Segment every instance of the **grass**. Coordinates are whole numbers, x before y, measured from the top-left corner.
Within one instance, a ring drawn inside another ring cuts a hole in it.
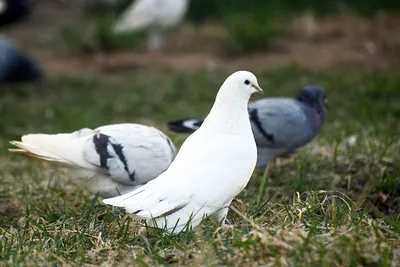
[[[283,28],[266,16],[261,17],[251,16],[239,15],[237,16],[228,16],[224,19],[230,38],[227,38],[226,43],[228,50],[226,53],[233,55],[250,53],[260,51],[264,51],[268,50],[276,39],[284,34]]]
[[[156,126],[166,131],[165,123],[170,120],[205,115],[210,108],[216,92],[227,72],[208,72],[178,73],[174,71],[138,71],[118,76],[52,78],[40,88],[22,86],[5,88],[0,99],[1,112],[0,145],[0,265],[121,265],[229,265],[328,266],[398,266],[400,259],[400,224],[399,220],[400,200],[400,144],[398,139],[399,95],[400,79],[396,73],[377,71],[364,71],[353,68],[337,69],[321,72],[311,72],[295,66],[271,71],[258,71],[259,82],[268,96],[293,96],[298,88],[306,84],[317,84],[325,87],[331,107],[328,111],[322,132],[314,142],[299,151],[290,159],[269,166],[272,177],[262,179],[264,170],[256,170],[248,186],[236,200],[228,216],[229,225],[223,228],[211,221],[205,221],[197,231],[171,236],[155,231],[147,231],[141,223],[130,218],[124,211],[110,208],[102,204],[101,199],[70,183],[65,172],[53,166],[11,155],[6,150],[9,141],[29,132],[42,132],[55,133],[119,122],[138,122]],[[179,147],[186,136],[168,133]],[[357,141],[353,147],[346,146],[346,139],[352,135],[357,135]]]
[[[398,2],[387,0],[378,1],[372,0],[359,1],[351,0],[330,0],[322,2],[317,0],[291,1],[292,0],[272,0],[268,1],[258,0],[253,0],[245,4],[239,0],[227,0],[223,1],[213,0],[191,0],[191,7],[188,15],[189,19],[195,22],[201,22],[210,19],[220,18],[228,14],[236,14],[247,13],[259,16],[284,16],[305,11],[312,11],[313,15],[321,16],[345,13],[353,13],[366,16],[373,16],[382,11],[392,11],[399,10],[400,6]]]

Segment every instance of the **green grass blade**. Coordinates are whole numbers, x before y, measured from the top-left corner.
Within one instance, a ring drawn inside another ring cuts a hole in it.
[[[257,198],[257,207],[260,207],[261,202],[265,192],[265,188],[267,180],[268,175],[269,163],[268,161],[267,167],[266,167],[262,178],[261,183],[259,187],[259,192]]]

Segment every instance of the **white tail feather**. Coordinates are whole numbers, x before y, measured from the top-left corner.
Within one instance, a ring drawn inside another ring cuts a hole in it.
[[[77,137],[76,135],[70,134],[56,134],[52,135],[46,134],[31,134],[22,136],[22,141],[14,141],[9,142],[20,149],[10,149],[8,151],[26,156],[38,158],[47,161],[60,163],[74,167],[80,167],[88,169],[94,169],[94,166],[85,160],[83,152],[86,142],[90,136]]]

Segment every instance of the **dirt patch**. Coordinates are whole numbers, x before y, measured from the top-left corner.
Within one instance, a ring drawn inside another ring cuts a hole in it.
[[[285,66],[291,64],[297,64],[314,70],[318,70],[334,66],[355,65],[365,68],[396,69],[400,68],[400,14],[382,14],[373,19],[366,19],[351,16],[317,19],[307,13],[293,19],[289,30],[290,34],[277,41],[273,48],[268,51],[247,55],[232,57],[224,57],[218,52],[224,49],[220,42],[203,34],[210,29],[210,25],[205,25],[191,32],[181,31],[173,34],[173,40],[185,40],[179,51],[155,54],[144,52],[109,53],[102,55],[91,55],[62,50],[55,48],[50,49],[48,44],[56,37],[61,28],[78,25],[83,17],[82,1],[55,1],[43,0],[38,3],[29,19],[5,31],[9,35],[22,46],[29,48],[31,54],[38,58],[49,76],[66,74],[72,75],[105,73],[103,71],[117,71],[127,68],[172,68],[183,71],[192,71],[202,68],[211,69],[267,69]]]

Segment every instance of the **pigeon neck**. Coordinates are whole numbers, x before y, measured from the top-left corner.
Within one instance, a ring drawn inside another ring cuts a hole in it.
[[[323,123],[324,119],[324,112],[322,108],[320,112],[316,111],[318,110],[313,109],[315,121],[316,121],[316,131],[319,131]]]
[[[307,103],[301,102],[306,106],[304,107],[310,111],[307,113],[311,113],[312,123],[314,126],[316,131],[318,132],[322,125],[324,121],[324,110],[321,106],[316,103]]]
[[[222,89],[217,95],[216,99],[212,108],[209,114],[200,128],[207,129],[212,129],[213,131],[217,130],[225,132],[238,133],[247,133],[247,131],[251,131],[248,110],[247,108],[250,95],[235,95],[230,92],[224,92]]]
[[[317,101],[313,100],[310,99],[302,95],[301,95],[297,97],[297,100],[303,104],[310,108],[320,116],[323,118],[324,114],[324,110],[323,108]]]

